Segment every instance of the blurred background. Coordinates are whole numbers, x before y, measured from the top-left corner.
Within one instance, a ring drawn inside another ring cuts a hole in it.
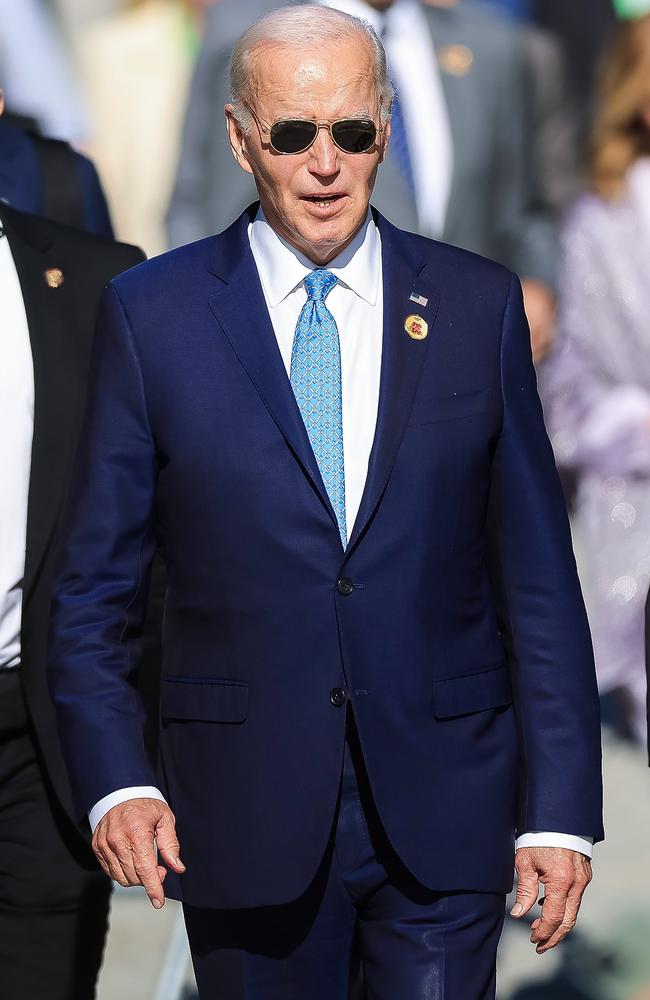
[[[594,873],[577,929],[560,951],[538,958],[528,940],[528,923],[507,925],[500,952],[499,979],[502,1000],[650,1000],[650,776],[648,772],[644,611],[650,578],[650,0],[327,0],[330,5],[367,16],[384,39],[397,96],[393,148],[382,170],[374,202],[395,224],[478,251],[507,263],[522,277],[542,400],[572,518],[576,553],[592,627],[602,704],[607,842],[595,848]],[[84,185],[75,224],[140,245],[149,256],[224,228],[254,197],[254,188],[229,155],[223,118],[229,55],[234,39],[260,14],[277,5],[270,0],[0,0],[0,81],[7,107],[0,120],[0,197],[19,208],[69,219],[54,180],[29,196],[15,178],[14,148],[26,135],[39,151],[45,138],[65,141],[54,146],[77,154]],[[113,899],[111,929],[99,989],[100,1000],[187,1000],[193,993],[186,943],[176,903],[156,914],[137,890],[117,890]]]

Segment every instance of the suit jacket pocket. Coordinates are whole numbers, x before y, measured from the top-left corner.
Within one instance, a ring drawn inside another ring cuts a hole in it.
[[[473,674],[454,677],[434,682],[434,713],[437,719],[445,719],[510,705],[513,701],[508,667],[503,663],[487,670]]]
[[[409,421],[410,426],[439,422],[477,415],[485,412],[487,407],[488,393],[487,388],[466,394],[456,394],[445,397],[430,397],[416,400]]]
[[[161,716],[163,720],[185,720],[209,722],[241,723],[248,717],[248,682],[242,680],[181,677],[169,677],[162,678],[161,691]]]

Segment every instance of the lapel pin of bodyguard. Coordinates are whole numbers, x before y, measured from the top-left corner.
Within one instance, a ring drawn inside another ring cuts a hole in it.
[[[44,271],[44,279],[49,288],[56,289],[62,286],[64,282],[64,276],[63,271],[59,268],[49,268]]]
[[[410,300],[419,305],[426,307],[428,303],[428,298],[420,295],[414,292],[409,296]]]
[[[426,338],[428,334],[428,324],[422,317],[412,314],[406,318],[404,325],[406,331],[413,340],[422,340]]]
[[[458,77],[464,77],[468,75],[472,68],[475,58],[473,51],[465,45],[450,45],[439,50],[437,54],[440,67],[443,72],[450,75]]]

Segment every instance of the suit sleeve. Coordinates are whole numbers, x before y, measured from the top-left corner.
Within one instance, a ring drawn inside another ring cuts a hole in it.
[[[94,164],[87,158],[78,154],[77,161],[79,176],[84,220],[84,224],[87,231],[112,240],[114,236],[109,210],[105,195]]]
[[[48,654],[49,684],[56,708],[59,730],[79,817],[83,816],[93,804],[118,787],[156,785],[143,740],[144,712],[135,686],[141,653],[140,636],[147,598],[151,562],[155,550],[154,497],[157,471],[156,454],[148,419],[140,364],[127,317],[114,286],[110,285],[103,296],[93,356],[86,416],[68,502],[53,593]]]
[[[590,635],[574,559],[566,509],[539,402],[520,285],[513,276],[504,313],[501,348],[502,426],[493,461],[488,534],[489,565],[499,617],[499,625],[511,668],[522,759],[517,834],[548,830],[598,840],[603,839],[602,813],[600,714]]]

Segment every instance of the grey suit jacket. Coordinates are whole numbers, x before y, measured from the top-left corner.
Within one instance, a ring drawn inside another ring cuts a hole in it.
[[[521,29],[482,5],[468,0],[451,8],[425,8],[440,65],[442,81],[449,112],[454,150],[454,171],[444,229],[439,238],[500,261],[522,275],[554,283],[555,235],[552,212],[535,177],[532,153],[535,121],[532,67]],[[223,28],[219,4],[214,13],[192,85],[179,169],[168,217],[170,240],[175,246],[224,229],[257,194],[252,181],[233,161],[223,121],[223,107],[229,98],[228,70],[233,30],[225,44],[215,46],[212,40]],[[372,203],[392,222],[405,230],[420,232],[415,203],[390,152],[380,168]],[[237,28],[243,27],[277,4],[269,0],[239,0]]]

